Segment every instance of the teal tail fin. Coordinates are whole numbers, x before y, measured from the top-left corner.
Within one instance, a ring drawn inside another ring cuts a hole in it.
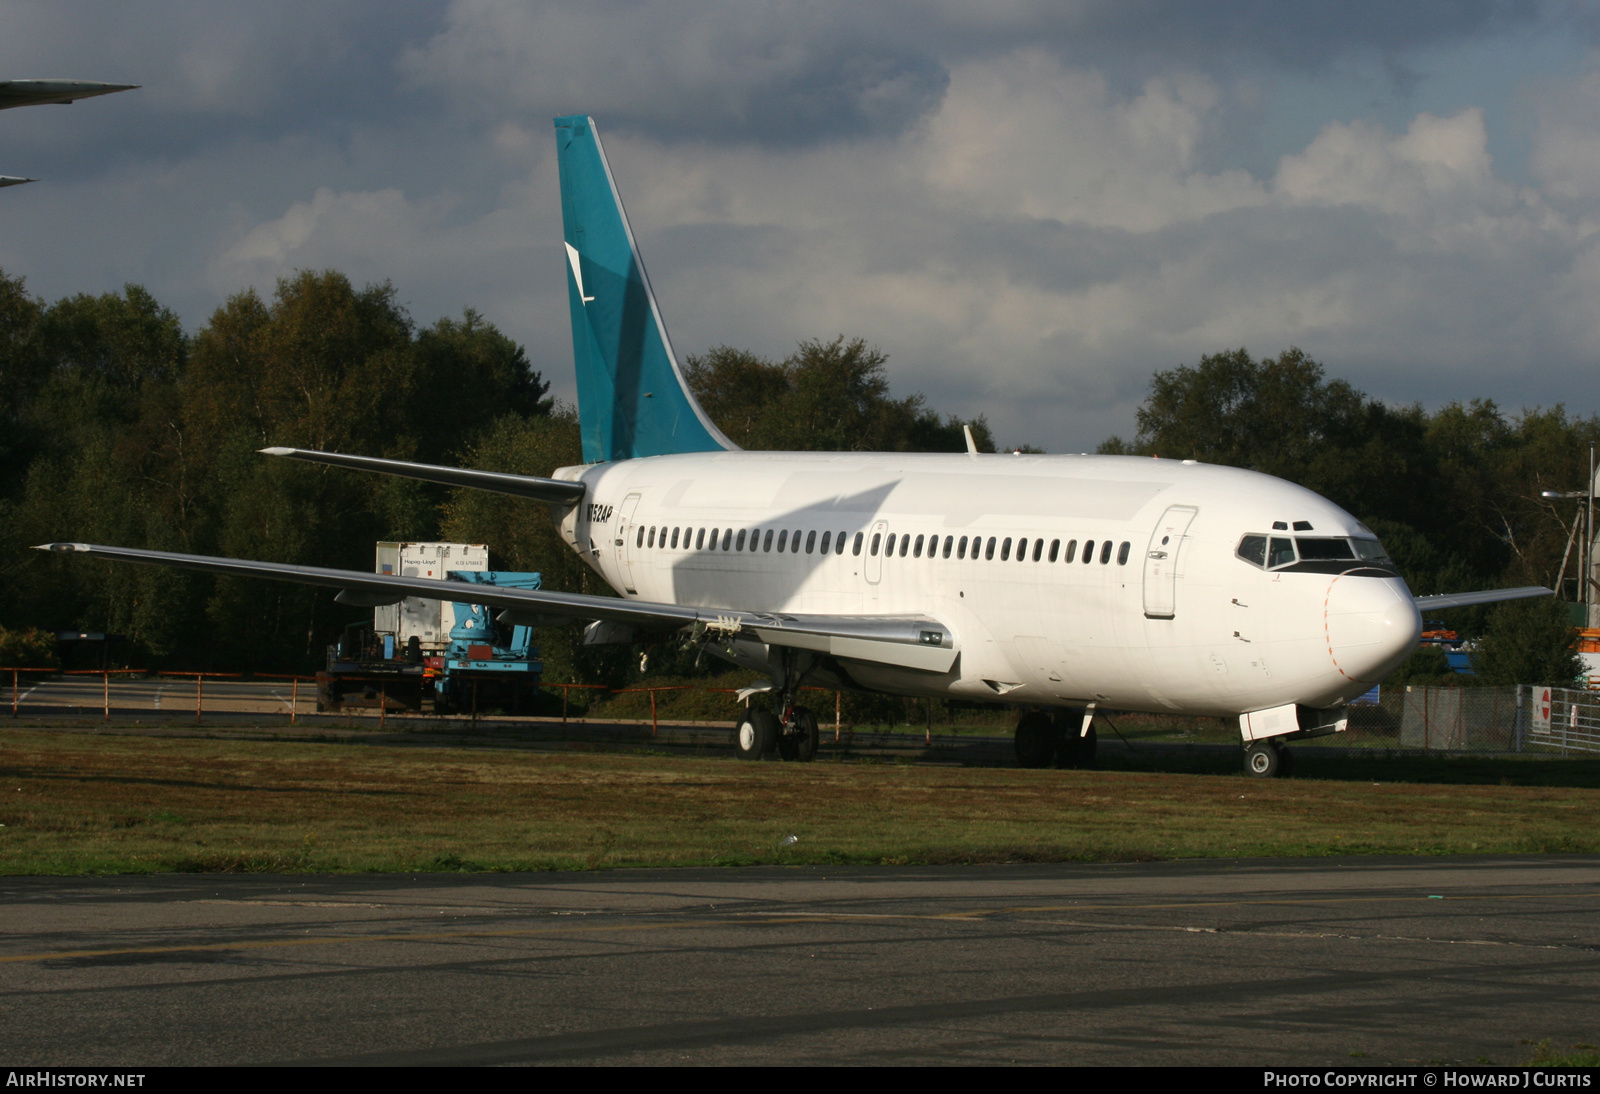
[[[586,115],[555,118],[571,318],[584,461],[592,463],[646,456],[736,448],[710,420],[687,387],[664,326],[594,123]]]

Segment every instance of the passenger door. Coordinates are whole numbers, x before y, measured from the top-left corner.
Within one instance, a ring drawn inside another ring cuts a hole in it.
[[[1151,536],[1144,565],[1143,596],[1145,617],[1153,619],[1171,619],[1175,617],[1175,599],[1176,579],[1180,571],[1182,550],[1188,528],[1198,510],[1189,506],[1172,506],[1167,509]]]
[[[633,541],[637,538],[633,523],[633,515],[641,497],[637,492],[626,496],[621,508],[616,529],[614,545],[618,567],[625,589],[629,593],[636,594],[636,587],[632,572],[632,556],[635,550]]]

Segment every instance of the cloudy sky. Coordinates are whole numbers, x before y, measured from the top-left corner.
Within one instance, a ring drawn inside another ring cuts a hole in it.
[[[521,343],[562,396],[573,394],[551,117],[584,112],[596,118],[679,354],[724,343],[782,357],[800,339],[862,336],[888,353],[896,391],[922,390],[940,411],[987,416],[1001,440],[1076,452],[1132,425],[1151,373],[1241,345],[1262,356],[1296,344],[1366,392],[1400,403],[1491,397],[1510,407],[1563,403],[1586,415],[1600,406],[1600,15],[1578,0],[1349,0],[1308,5],[1269,0],[990,0],[986,3],[513,2],[509,0],[130,3],[9,0],[0,10],[0,78],[84,78],[144,85],[101,100],[0,112],[0,172],[44,181],[0,191],[0,267],[49,299],[141,282],[196,330],[228,295],[307,268],[338,268],[358,282],[388,279],[421,324],[472,306]]]

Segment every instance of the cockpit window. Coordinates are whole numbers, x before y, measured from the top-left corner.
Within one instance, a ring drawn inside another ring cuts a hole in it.
[[[1369,561],[1391,566],[1395,564],[1392,559],[1379,541],[1375,539],[1353,538],[1351,542],[1359,558],[1365,561]]]
[[[1315,560],[1344,559],[1354,559],[1355,555],[1348,540],[1341,538],[1322,538],[1300,537],[1297,540],[1299,554],[1302,559]]]
[[[1368,562],[1385,567],[1393,567],[1394,563],[1382,546],[1374,537],[1301,537],[1273,536],[1254,533],[1242,536],[1236,551],[1237,558],[1257,566],[1273,570],[1301,563],[1354,562]]]

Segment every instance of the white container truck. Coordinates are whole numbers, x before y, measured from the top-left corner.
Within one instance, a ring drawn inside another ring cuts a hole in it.
[[[486,545],[436,542],[378,542],[376,548],[375,573],[443,579],[448,571],[488,571],[489,553]],[[374,613],[373,631],[378,635],[393,635],[395,651],[405,651],[411,637],[417,636],[423,656],[440,655],[449,644],[451,630],[456,624],[454,602],[408,598],[398,604],[378,607]]]

